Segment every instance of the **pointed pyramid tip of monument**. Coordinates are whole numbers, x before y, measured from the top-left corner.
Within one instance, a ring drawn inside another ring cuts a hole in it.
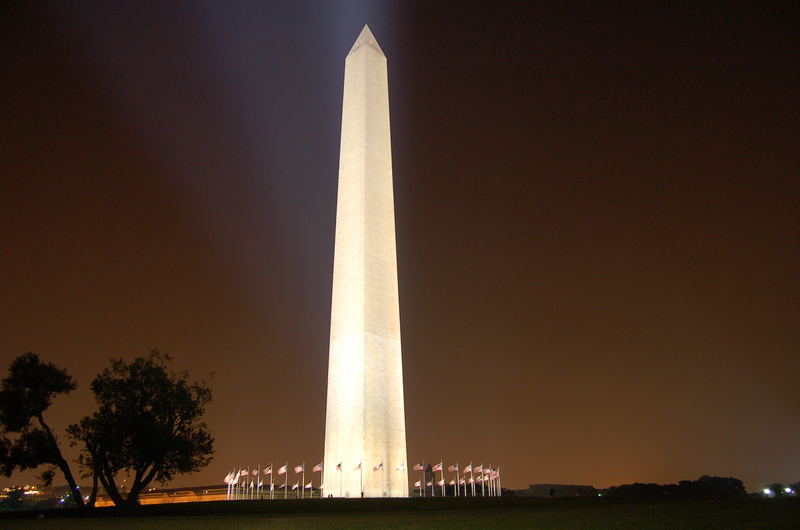
[[[348,55],[351,54],[363,46],[368,46],[378,51],[381,55],[385,57],[383,52],[368,25],[366,23],[353,45]]]

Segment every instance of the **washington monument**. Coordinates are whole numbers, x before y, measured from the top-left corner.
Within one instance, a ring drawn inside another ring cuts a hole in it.
[[[369,28],[365,25],[346,58],[345,65],[334,262],[324,462],[324,496],[345,497],[408,497],[408,484],[394,211],[387,73],[387,60]]]

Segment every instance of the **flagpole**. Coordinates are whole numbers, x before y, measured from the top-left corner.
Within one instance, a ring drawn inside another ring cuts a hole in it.
[[[363,484],[363,462],[359,462],[360,478],[360,496],[362,499],[364,495]]]
[[[274,484],[273,477],[274,471],[273,466],[273,462],[271,462],[270,465],[270,500],[274,500]]]
[[[456,469],[456,473],[457,477],[456,480],[457,484],[456,489],[456,496],[459,496],[460,482],[460,476],[459,472],[460,468],[460,464],[457,460]]]
[[[443,459],[440,458],[440,467],[442,486],[442,497],[446,497],[446,486],[444,478],[444,468]]]
[[[305,482],[304,479],[305,465],[305,461],[303,461],[302,466],[302,484],[303,488],[301,494],[301,499],[304,499]]]
[[[288,499],[288,460],[285,465],[286,466],[285,475],[285,493],[284,500]]]
[[[421,484],[422,484],[424,488],[422,492],[422,497],[426,497],[426,491],[427,487],[425,475],[425,463],[423,460],[422,465],[422,475]]]
[[[385,497],[385,486],[384,473],[384,469],[383,464],[381,464],[382,482],[382,496]]]
[[[475,497],[476,495],[474,479],[474,473],[472,465],[473,465],[471,461],[470,466],[470,471],[471,489],[472,497]]]
[[[501,497],[502,495],[502,491],[500,475],[500,468],[498,465],[497,476],[497,482],[500,495]]]
[[[320,486],[319,490],[320,492],[319,497],[321,498],[322,494],[322,490],[324,477],[324,465],[325,464],[321,463],[319,468],[320,478]],[[312,499],[313,497],[313,483],[312,485],[311,493]],[[312,481],[313,482],[313,478]]]

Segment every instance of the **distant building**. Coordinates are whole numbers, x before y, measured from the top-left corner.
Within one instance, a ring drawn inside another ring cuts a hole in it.
[[[210,486],[200,486],[177,488],[150,488],[140,494],[140,504],[144,505],[155,504],[167,504],[189,502],[222,501],[227,500],[227,485],[212,485]],[[96,507],[114,506],[113,502],[107,495],[99,494],[96,503]]]
[[[535,497],[592,497],[597,496],[598,491],[592,485],[544,484],[531,484],[527,490],[515,490],[514,494]]]

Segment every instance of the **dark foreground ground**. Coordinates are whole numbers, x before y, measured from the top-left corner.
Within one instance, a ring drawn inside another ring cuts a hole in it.
[[[374,499],[211,502],[145,506],[132,513],[109,508],[92,510],[91,516],[68,510],[21,514],[0,514],[0,528],[88,528],[138,529],[143,528],[209,529],[294,528],[304,529],[333,528],[527,528],[556,529],[796,529],[800,528],[800,499],[760,499],[677,501],[627,501],[615,499],[550,499],[516,498],[468,499]]]

